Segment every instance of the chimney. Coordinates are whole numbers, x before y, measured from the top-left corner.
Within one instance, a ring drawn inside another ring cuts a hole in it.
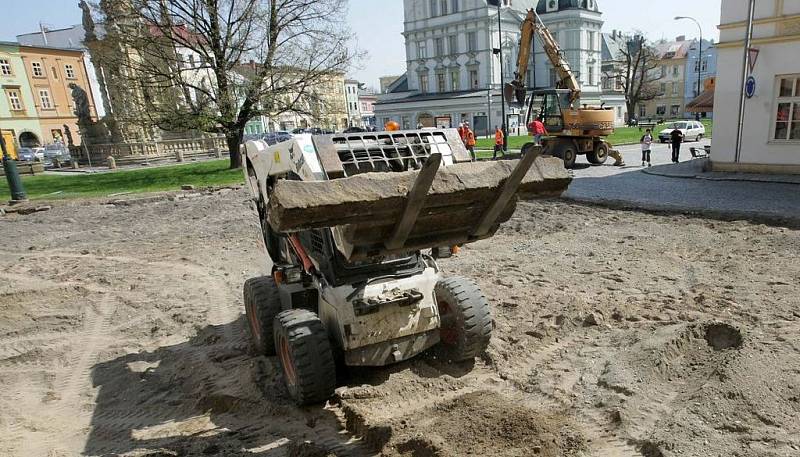
[[[255,61],[252,58],[249,62],[250,67],[254,70],[256,69]]]
[[[682,36],[678,36],[676,39],[677,42],[681,42],[686,41],[686,39],[685,35],[680,35]]]

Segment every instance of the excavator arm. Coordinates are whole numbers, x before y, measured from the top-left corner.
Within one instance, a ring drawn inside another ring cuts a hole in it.
[[[509,100],[515,99],[521,105],[525,105],[525,80],[532,50],[534,33],[540,37],[545,53],[558,74],[560,79],[556,87],[570,90],[570,104],[574,104],[580,98],[581,92],[580,85],[571,70],[570,64],[563,56],[558,43],[544,24],[534,9],[530,9],[521,26],[521,39],[515,79],[506,85],[505,90]]]

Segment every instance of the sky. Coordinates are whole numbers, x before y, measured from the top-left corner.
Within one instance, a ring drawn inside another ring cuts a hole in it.
[[[379,76],[402,74],[405,70],[405,56],[403,32],[403,0],[350,0],[348,18],[358,48],[366,52],[366,56],[351,69],[349,76],[364,82],[369,87],[377,88]],[[698,28],[693,21],[674,21],[673,17],[680,15],[694,17],[701,23],[704,37],[718,40],[719,34],[717,27],[720,16],[721,0],[671,0],[667,1],[597,0],[603,15],[604,31],[621,30],[625,32],[642,31],[651,39],[673,39],[681,34],[691,39],[698,36]],[[0,0],[0,10],[5,18],[14,18],[13,22],[6,20],[0,30],[0,40],[13,41],[16,35],[37,31],[40,22],[51,28],[58,28],[80,23],[81,12],[77,5],[79,0]]]

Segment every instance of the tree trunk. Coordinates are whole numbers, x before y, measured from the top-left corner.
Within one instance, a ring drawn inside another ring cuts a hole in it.
[[[639,115],[636,111],[636,103],[633,101],[628,100],[630,101],[626,101],[628,113],[628,118],[630,119],[634,118],[639,119]]]
[[[236,127],[226,132],[226,141],[230,155],[230,169],[237,169],[242,167],[242,159],[240,151],[240,146],[242,142],[244,129],[240,127]]]

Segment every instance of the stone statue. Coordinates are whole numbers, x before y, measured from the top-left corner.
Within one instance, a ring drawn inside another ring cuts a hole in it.
[[[75,104],[75,109],[74,113],[78,119],[78,124],[82,129],[92,125],[91,113],[88,96],[85,90],[83,89],[75,83],[70,83],[68,87],[71,89],[71,95]]]
[[[66,137],[67,141],[69,147],[74,147],[74,139],[73,141],[72,133],[68,125],[64,124],[63,126],[64,130],[64,136]]]
[[[89,6],[85,0],[81,0],[78,5],[81,10],[83,11],[82,16],[82,23],[85,33],[85,42],[93,41],[97,39],[95,32],[95,24],[93,19],[91,15],[91,10]]]

